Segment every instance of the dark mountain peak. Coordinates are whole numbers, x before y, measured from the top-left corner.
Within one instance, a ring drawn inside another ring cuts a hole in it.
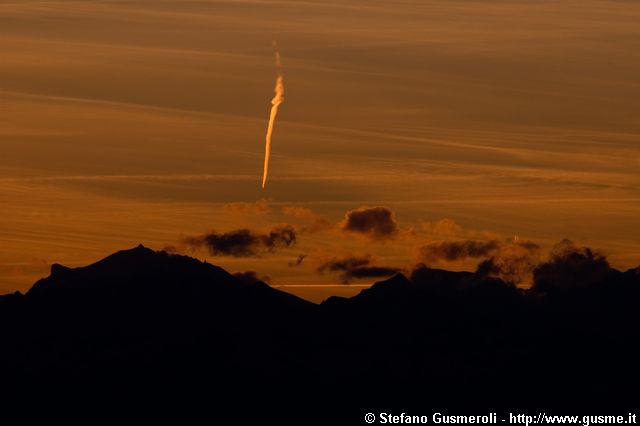
[[[493,300],[500,304],[506,299],[510,300],[518,296],[518,291],[514,286],[496,278],[488,278],[472,272],[457,272],[431,268],[424,265],[418,265],[412,272],[409,278],[399,273],[388,279],[376,283],[350,298],[330,297],[323,302],[323,306],[335,308],[356,305],[373,307],[380,306],[405,306],[409,309],[417,304],[430,304],[435,300],[444,301],[469,299],[484,303]]]
[[[166,252],[157,252],[140,244],[132,249],[127,249],[116,252],[88,267],[94,267],[100,265],[107,265],[111,267],[117,264],[130,264],[142,262],[146,262],[157,257],[166,255]]]
[[[458,289],[471,279],[477,276],[473,273],[464,271],[458,272],[439,269],[429,267],[423,264],[424,265],[418,265],[412,272],[410,278],[411,282],[419,286],[427,286],[435,288],[444,287],[454,289]]]
[[[354,297],[357,298],[373,298],[379,301],[382,301],[388,299],[392,299],[410,292],[413,285],[407,278],[406,276],[401,273],[397,273],[397,274],[386,280],[374,283],[370,288],[364,290]]]
[[[413,285],[402,272],[397,274],[386,280],[374,283],[371,287],[364,289],[356,295],[350,298],[346,298],[334,296],[328,298],[322,302],[322,306],[329,307],[345,306],[354,303],[368,302],[370,301],[381,302],[390,301],[410,293]]]
[[[396,274],[386,280],[381,282],[392,283],[396,285],[409,285],[410,283],[409,279],[402,273],[396,273]]]
[[[55,263],[51,265],[51,271],[50,273],[53,277],[54,275],[58,276],[65,273],[66,272],[71,270],[72,269],[60,264]]]
[[[332,295],[325,299],[321,302],[321,306],[325,307],[328,306],[335,306],[342,305],[349,302],[350,299],[346,297]]]
[[[16,299],[20,299],[24,297],[24,295],[18,291],[8,294],[0,295],[0,307],[2,304],[2,302],[12,302],[16,300]]]
[[[202,309],[222,312],[251,309],[275,315],[287,312],[291,309],[308,309],[315,304],[278,290],[261,281],[249,284],[243,282],[220,267],[187,256],[152,250],[140,244],[136,247],[114,253],[88,266],[72,268],[57,264],[52,265],[50,276],[40,280],[27,292],[27,296],[46,302],[50,299],[80,300],[84,302],[91,300],[98,304],[116,308],[127,305],[142,309],[150,303],[175,310],[175,305],[180,305],[181,309],[194,310]]]
[[[413,284],[409,280],[403,273],[398,273],[385,280],[374,283],[371,287],[371,289],[376,290],[384,289],[389,288],[409,288]]]
[[[145,288],[166,289],[170,288],[177,289],[191,287],[196,284],[215,283],[219,286],[237,285],[237,281],[233,276],[217,266],[205,263],[187,256],[177,255],[171,255],[163,251],[155,251],[140,244],[135,248],[119,251],[87,266],[75,268],[71,268],[57,264],[52,265],[50,276],[39,280],[26,294],[31,296],[71,290],[92,290],[121,288],[127,292]]]

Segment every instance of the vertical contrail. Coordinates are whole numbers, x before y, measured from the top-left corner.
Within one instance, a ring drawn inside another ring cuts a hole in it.
[[[271,138],[275,121],[277,114],[279,105],[284,102],[284,96],[283,74],[281,68],[280,54],[279,53],[276,42],[274,41],[275,54],[277,73],[276,81],[274,90],[275,94],[271,102],[272,103],[266,136],[265,150],[264,167],[262,184],[262,188],[265,188],[268,172],[269,160],[270,154]]]

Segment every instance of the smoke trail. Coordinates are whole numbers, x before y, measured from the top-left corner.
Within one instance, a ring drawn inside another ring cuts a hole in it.
[[[278,110],[279,105],[284,102],[284,93],[283,74],[281,68],[280,56],[275,40],[273,43],[276,50],[275,55],[277,71],[277,76],[274,90],[275,94],[271,102],[272,104],[266,136],[265,150],[264,167],[262,186],[263,190],[265,187],[268,173],[269,159],[270,155],[271,139],[274,125]]]

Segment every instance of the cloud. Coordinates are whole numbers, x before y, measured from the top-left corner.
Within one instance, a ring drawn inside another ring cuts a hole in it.
[[[169,254],[178,254],[180,251],[176,245],[172,244],[166,244],[162,249],[162,251],[164,251]]]
[[[316,232],[321,230],[330,228],[333,225],[328,220],[312,211],[311,209],[298,206],[283,206],[281,210],[284,215],[304,220],[310,222],[311,225],[301,228],[301,232]]]
[[[493,239],[489,240],[470,240],[442,241],[432,242],[422,246],[418,250],[419,261],[428,263],[432,262],[465,260],[471,258],[516,256],[521,253],[532,253],[539,250],[540,246],[533,241],[508,239],[506,240]]]
[[[421,225],[422,230],[431,235],[446,238],[452,238],[462,233],[464,229],[452,219],[445,218],[440,220],[432,222],[423,222]]]
[[[314,218],[316,215],[311,209],[303,207],[295,206],[282,206],[282,213],[288,216],[305,219]]]
[[[343,283],[348,283],[354,279],[361,278],[369,278],[386,277],[394,274],[402,270],[396,267],[380,266],[373,265],[373,258],[369,255],[358,256],[351,255],[341,258],[333,258],[322,263],[316,270],[321,274],[328,272],[340,273],[340,277]]]
[[[374,207],[370,208],[362,207],[361,208],[347,212],[343,221],[341,222],[340,227],[343,231],[365,235],[373,239],[381,240],[395,237],[399,233],[398,225],[395,218],[395,214],[389,209],[385,207]]]
[[[602,282],[609,276],[614,273],[605,256],[587,247],[579,247],[569,240],[565,239],[556,245],[551,252],[549,261],[538,265],[533,271],[533,289],[540,291],[547,291],[559,289],[588,288]]]
[[[184,239],[184,243],[193,248],[206,248],[210,254],[214,256],[224,255],[236,257],[246,257],[257,256],[265,252],[271,252],[278,248],[292,247],[296,244],[297,238],[296,230],[290,225],[286,225],[273,228],[270,232],[262,234],[248,229],[241,229],[232,231],[225,233],[219,233],[213,232],[199,236],[188,237]]]
[[[463,261],[469,259],[484,259],[478,264],[476,273],[485,278],[499,278],[510,283],[522,285],[530,285],[532,281],[532,273],[539,261],[539,245],[531,241],[514,239],[492,239],[488,240],[469,240],[443,241],[433,242],[418,248],[418,261],[423,263],[432,264],[447,262]]]
[[[304,260],[307,256],[307,254],[300,254],[296,259],[296,260],[289,262],[288,265],[289,267],[293,267],[300,266]]]
[[[476,258],[485,257],[498,250],[501,243],[497,240],[482,241],[474,240],[462,240],[460,241],[443,241],[430,243],[419,248],[419,257],[421,261],[428,263],[442,261],[442,260],[449,261],[463,260],[469,258]]]
[[[269,203],[272,201],[269,199],[261,199],[255,202],[234,202],[223,205],[223,209],[228,213],[235,214],[247,214],[264,215],[270,213],[270,208]]]
[[[476,273],[484,278],[499,278],[509,283],[526,286],[532,285],[532,272],[539,263],[539,255],[540,249],[539,245],[531,241],[521,240],[506,240],[500,242],[498,249],[492,252],[490,257],[479,263],[477,267]]]
[[[467,228],[463,227],[454,220],[449,218],[444,218],[436,221],[420,221],[419,226],[413,229],[414,236],[418,236],[422,235],[430,240],[477,240],[481,241],[502,239],[500,234],[486,230]]]
[[[423,264],[417,264],[409,276],[410,281],[419,287],[433,291],[439,294],[454,294],[468,291],[472,291],[473,300],[477,303],[481,303],[486,307],[485,303],[492,301],[499,304],[504,300],[502,296],[512,297],[519,294],[514,284],[495,277],[482,276],[476,273],[466,272],[455,272],[442,269],[437,269],[431,268]]]
[[[250,271],[236,272],[233,275],[241,282],[250,285],[258,282],[262,282],[269,283],[271,279],[268,275],[260,275],[260,277],[256,271],[248,270]]]

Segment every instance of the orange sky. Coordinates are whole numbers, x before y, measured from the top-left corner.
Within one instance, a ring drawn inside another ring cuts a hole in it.
[[[0,3],[0,293],[26,289],[55,262],[75,267],[141,243],[157,249],[179,244],[187,236],[249,228],[262,232],[285,222],[307,229],[318,217],[327,222],[321,229],[299,233],[297,245],[249,258],[210,256],[204,251],[182,250],[234,271],[256,270],[278,285],[338,284],[337,274],[316,272],[318,265],[331,256],[370,255],[380,264],[411,268],[420,245],[442,240],[524,238],[547,247],[564,237],[602,250],[618,269],[640,265],[640,46],[640,3],[625,1],[384,1],[55,1],[26,1]],[[386,206],[395,213],[400,234],[381,242],[339,230],[345,212],[363,206]],[[275,76],[272,42],[276,38],[282,56],[287,94],[275,127],[267,190],[261,190],[264,137]],[[314,298],[359,291],[359,287],[291,287],[292,291]],[[472,269],[479,259],[434,264],[455,269]],[[310,214],[292,214],[291,206],[311,209]],[[301,253],[308,256],[300,266],[289,266]]]

